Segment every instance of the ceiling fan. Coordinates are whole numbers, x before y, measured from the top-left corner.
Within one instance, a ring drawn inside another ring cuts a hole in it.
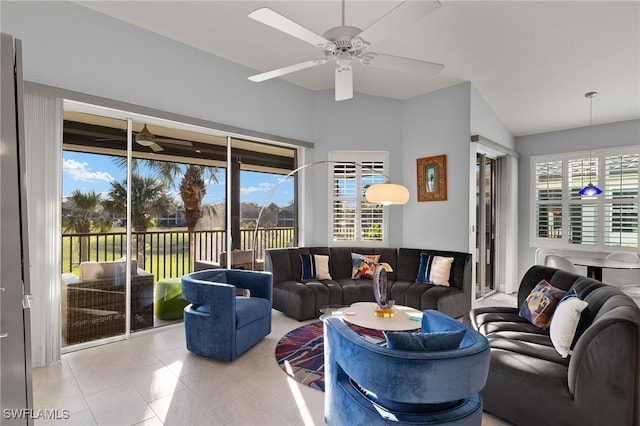
[[[146,124],[144,124],[143,129],[139,132],[134,135],[135,142],[142,146],[149,147],[152,151],[157,152],[163,151],[165,149],[159,144],[170,144],[186,146],[193,146],[192,142],[184,140],[175,139],[171,138],[161,138],[157,137],[149,131]],[[114,140],[114,138],[106,138],[102,139],[97,139],[97,141],[103,141]],[[127,138],[124,135],[123,138]]]
[[[345,25],[345,4],[342,0],[342,25],[328,30],[321,36],[315,33],[273,10],[266,7],[255,10],[248,15],[250,18],[290,35],[320,48],[323,56],[319,58],[251,76],[249,80],[259,82],[316,66],[322,65],[331,61],[336,61],[335,76],[335,101],[351,99],[353,95],[353,75],[352,64],[357,61],[367,66],[375,66],[397,71],[435,75],[443,69],[444,65],[425,61],[377,53],[371,52],[370,47],[391,35],[393,31],[419,19],[438,8],[440,4],[438,0],[414,1],[405,0],[364,30],[354,27]]]

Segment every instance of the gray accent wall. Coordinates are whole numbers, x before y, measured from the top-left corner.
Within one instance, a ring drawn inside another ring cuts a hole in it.
[[[591,128],[585,127],[561,131],[531,135],[516,138],[516,151],[520,154],[519,167],[518,201],[519,207],[519,272],[520,278],[535,262],[535,248],[530,246],[530,214],[531,210],[530,201],[530,156],[590,150],[588,139],[591,130],[591,145],[594,150],[607,148],[640,145],[640,120],[625,121],[599,125],[595,125]]]
[[[390,177],[392,182],[406,184],[403,174],[402,101],[359,94],[355,94],[354,98],[346,101],[336,102],[333,90],[316,93],[315,98],[315,137],[314,160],[327,160],[329,151],[389,151]],[[305,244],[310,245],[326,245],[329,237],[328,220],[329,207],[325,201],[328,193],[328,166],[313,169],[313,178],[308,180],[308,191],[312,194],[320,194],[315,199],[314,208],[307,215],[308,223],[312,225],[306,227]],[[389,247],[398,247],[402,245],[402,211],[407,206],[390,206]]]
[[[403,153],[403,182],[408,188],[412,197],[403,210],[403,236],[402,241],[403,247],[416,248],[429,248],[467,252],[469,236],[469,181],[470,129],[470,83],[464,83],[405,101],[403,105]],[[435,156],[447,154],[447,201],[417,202],[416,158]]]
[[[471,89],[470,106],[471,110],[470,121],[470,135],[480,135],[511,150],[515,150],[515,138],[502,122],[475,86],[471,83]]]

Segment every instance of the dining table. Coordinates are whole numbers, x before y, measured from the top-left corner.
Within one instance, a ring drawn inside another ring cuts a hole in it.
[[[574,264],[580,266],[586,266],[587,270],[587,276],[602,282],[602,272],[605,268],[609,269],[628,270],[640,269],[640,263],[636,262],[629,262],[617,260],[602,258],[578,257],[567,257]]]

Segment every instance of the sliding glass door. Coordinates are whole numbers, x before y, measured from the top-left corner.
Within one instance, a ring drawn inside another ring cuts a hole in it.
[[[242,251],[253,257],[254,235],[258,235],[256,259],[262,259],[265,248],[296,244],[296,231],[294,179],[281,185],[260,224],[256,224],[257,213],[271,191],[287,173],[296,167],[297,149],[224,136],[210,130],[154,118],[108,110],[67,103],[64,114],[63,139],[63,196],[62,275],[63,345],[87,344],[94,340],[123,338],[126,334],[181,321],[184,301],[181,297],[180,277],[196,269],[227,266],[227,254],[232,258],[231,267],[252,268],[254,263],[243,261]]]
[[[495,291],[496,267],[496,229],[497,195],[496,187],[497,183],[497,161],[484,154],[477,154],[476,161],[476,257],[476,298],[481,298]]]

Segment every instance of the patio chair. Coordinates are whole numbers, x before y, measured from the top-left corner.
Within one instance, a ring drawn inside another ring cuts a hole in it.
[[[79,276],[69,273],[62,274],[62,328],[63,336],[67,344],[73,344],[125,333],[125,314],[126,304],[125,281],[125,260],[118,261],[92,262],[82,262],[79,266]],[[131,260],[131,311],[130,326],[132,331],[153,327],[154,275],[138,268],[136,260]]]

